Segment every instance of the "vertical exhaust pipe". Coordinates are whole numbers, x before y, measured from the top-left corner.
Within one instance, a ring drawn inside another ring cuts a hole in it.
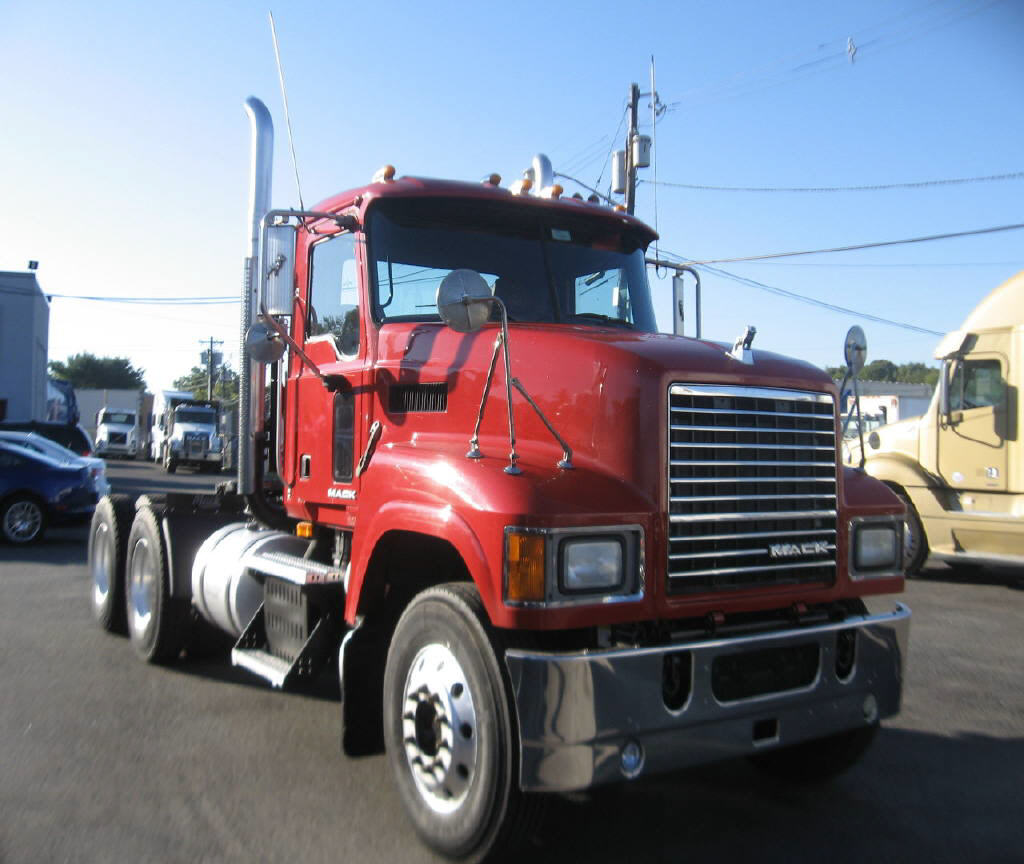
[[[255,460],[262,457],[256,447],[257,436],[263,432],[264,404],[264,380],[263,365],[251,360],[246,343],[246,335],[258,312],[259,306],[259,281],[256,270],[260,251],[260,228],[262,220],[270,208],[272,173],[273,141],[273,125],[270,113],[262,101],[254,97],[248,97],[244,105],[251,125],[251,170],[248,208],[247,249],[244,267],[240,336],[239,428],[238,453],[238,490],[241,495],[252,495],[255,491]]]

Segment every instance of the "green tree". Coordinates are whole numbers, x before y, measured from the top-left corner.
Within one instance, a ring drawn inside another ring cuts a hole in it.
[[[67,381],[74,387],[81,389],[145,389],[144,370],[135,368],[127,357],[99,357],[87,352],[72,355],[65,361],[49,361],[50,374],[59,379]]]
[[[939,373],[938,369],[919,362],[915,362],[898,365],[884,359],[880,359],[866,365],[859,376],[860,380],[886,381],[904,383],[922,383],[931,386],[935,386],[938,380]],[[842,380],[846,372],[846,367],[842,366],[834,367],[825,367],[827,373],[835,380]]]
[[[214,369],[214,391],[211,397],[218,400],[223,404],[233,404],[238,402],[238,375],[225,363],[220,367]],[[172,385],[177,389],[193,392],[196,398],[205,398],[207,390],[207,368],[200,366],[194,366],[189,373],[175,380]]]

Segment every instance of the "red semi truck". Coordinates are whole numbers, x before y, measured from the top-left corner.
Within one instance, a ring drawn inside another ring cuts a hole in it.
[[[748,756],[767,771],[820,778],[841,771],[862,755],[882,719],[899,711],[910,614],[903,604],[872,615],[863,598],[902,591],[903,505],[881,483],[839,462],[837,388],[823,370],[773,353],[657,333],[644,257],[655,233],[641,221],[599,204],[562,197],[541,170],[535,188],[394,177],[393,169],[306,212],[270,209],[271,120],[264,104],[252,98],[253,170],[243,291],[239,470],[237,482],[209,494],[104,498],[89,534],[94,612],[106,629],[125,630],[143,661],[170,664],[194,649],[211,627],[236,639],[231,659],[279,688],[292,686],[338,664],[344,749],[352,754],[386,749],[402,801],[423,840],[451,858],[479,860],[526,834],[548,792],[582,789],[733,756]]]

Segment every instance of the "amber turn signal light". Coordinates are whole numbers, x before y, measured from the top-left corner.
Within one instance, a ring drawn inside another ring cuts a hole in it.
[[[313,535],[313,523],[306,521],[302,521],[296,524],[295,531],[296,536],[303,539],[312,539]]]
[[[532,534],[511,532],[506,535],[506,559],[507,575],[506,598],[511,603],[534,602],[542,602],[545,598],[545,537],[540,534]]]

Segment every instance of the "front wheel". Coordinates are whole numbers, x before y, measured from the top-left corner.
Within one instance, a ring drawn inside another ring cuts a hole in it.
[[[904,522],[903,567],[907,578],[918,574],[928,555],[928,546],[922,523],[916,510],[908,495],[902,489],[893,489],[895,493],[906,507],[906,517]]]
[[[412,600],[397,624],[388,654],[384,682],[384,728],[386,748],[404,806],[423,840],[438,852],[458,860],[480,861],[496,848],[505,848],[512,839],[527,839],[526,821],[536,817],[537,798],[521,795],[516,781],[517,759],[513,709],[508,686],[500,664],[501,649],[497,634],[489,627],[476,587],[459,582],[428,589]]]
[[[172,474],[176,472],[177,464],[177,459],[173,456],[170,446],[164,448],[163,466],[167,474]]]

